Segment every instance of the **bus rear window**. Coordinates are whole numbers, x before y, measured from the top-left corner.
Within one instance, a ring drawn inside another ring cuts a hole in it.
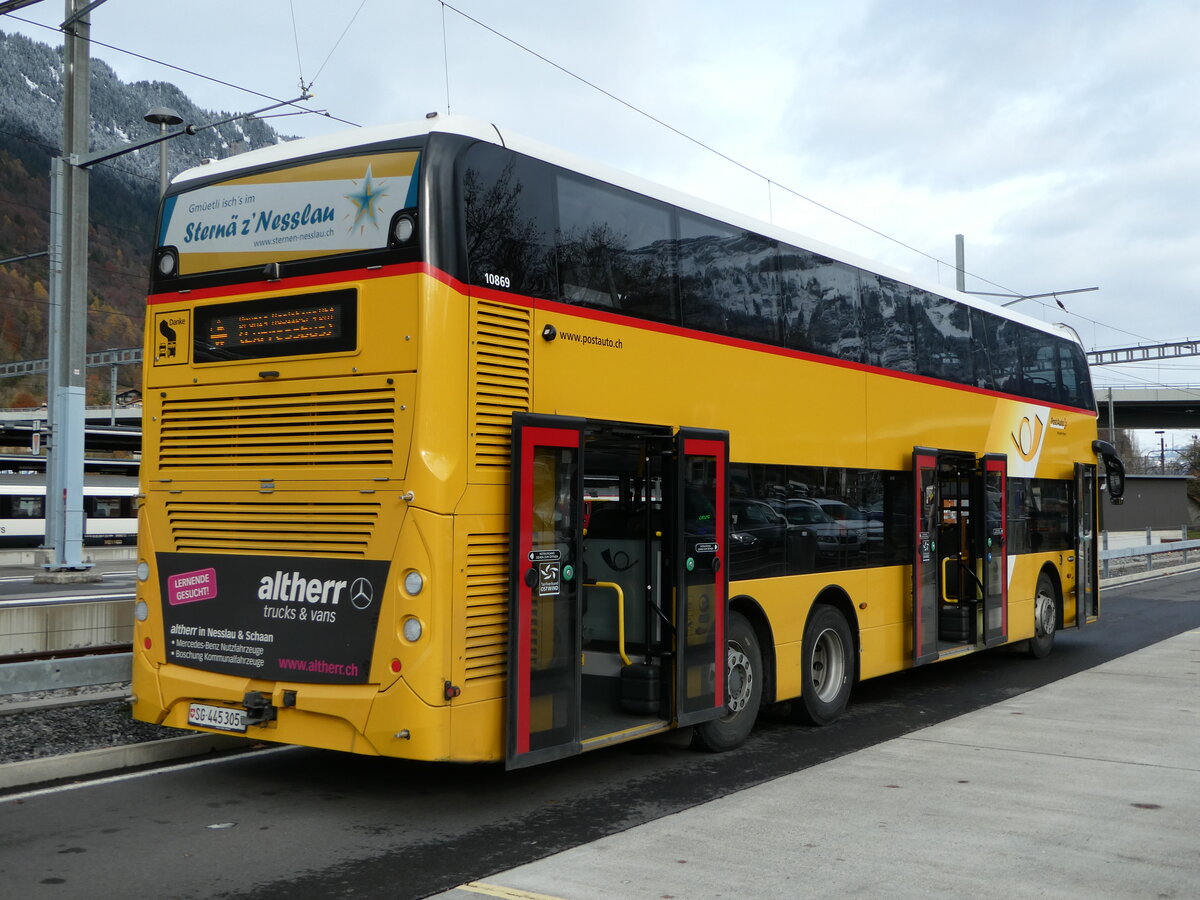
[[[194,359],[200,363],[351,351],[357,347],[357,293],[352,288],[334,291],[198,307],[196,311]]]

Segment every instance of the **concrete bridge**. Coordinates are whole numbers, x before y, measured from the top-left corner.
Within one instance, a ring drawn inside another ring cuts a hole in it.
[[[1097,387],[1096,392],[1100,429],[1107,429],[1109,424],[1110,398],[1113,419],[1117,428],[1150,430],[1175,429],[1200,431],[1200,386]]]

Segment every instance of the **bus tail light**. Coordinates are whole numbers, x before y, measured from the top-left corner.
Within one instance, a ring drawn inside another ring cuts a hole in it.
[[[411,643],[414,643],[419,640],[423,632],[422,624],[418,618],[411,616],[403,620],[402,629],[402,634],[405,640]]]

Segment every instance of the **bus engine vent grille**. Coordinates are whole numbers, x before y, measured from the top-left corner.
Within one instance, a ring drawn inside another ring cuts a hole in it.
[[[321,501],[229,500],[213,499],[200,501],[167,501],[166,508],[173,548],[177,552],[205,552],[301,555],[327,557],[365,557],[375,529],[381,505],[379,501],[337,500]]]
[[[506,675],[508,642],[509,538],[507,534],[474,534],[467,537],[464,679],[468,683]]]
[[[258,391],[239,396],[218,398],[171,397],[162,401],[159,467],[304,466],[392,466],[395,458],[396,392],[394,386],[381,383],[371,386],[357,384],[340,389],[336,384],[320,390],[280,391]]]
[[[531,311],[475,298],[472,302],[471,387],[471,429],[474,465],[486,468],[509,468],[512,413],[529,411],[531,404]]]

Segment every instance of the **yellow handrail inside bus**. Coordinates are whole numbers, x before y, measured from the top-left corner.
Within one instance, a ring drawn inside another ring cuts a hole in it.
[[[962,557],[947,556],[942,561],[942,573],[941,586],[942,600],[947,603],[972,602],[972,600],[964,597],[950,598],[947,593],[949,582],[947,570],[948,564],[952,561],[958,562],[964,571],[970,576],[974,583],[973,587],[977,588],[978,596],[972,599],[976,601],[983,600],[986,595],[986,588],[983,581],[978,574],[968,567]],[[960,583],[958,587],[963,587]]]
[[[619,584],[612,582],[598,582],[589,582],[593,586],[609,588],[615,591],[617,595],[618,629],[618,653],[624,665],[631,665],[631,661],[626,652],[625,647],[624,595],[623,590]]]
[[[952,560],[959,561],[958,557],[947,556],[942,559],[941,586],[942,601],[948,603],[953,603],[957,601],[949,597],[947,591],[949,584],[948,574],[947,570],[949,564]]]

